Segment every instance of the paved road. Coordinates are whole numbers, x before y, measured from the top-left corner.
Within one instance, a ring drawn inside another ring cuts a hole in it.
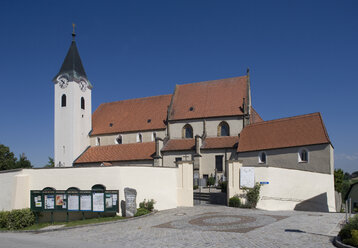
[[[337,213],[300,212],[292,211],[266,211],[230,208],[223,206],[201,206],[190,208],[180,208],[158,212],[151,216],[133,220],[96,226],[89,226],[73,229],[36,234],[22,233],[0,233],[0,247],[13,248],[31,247],[62,248],[81,247],[94,248],[131,247],[129,248],[145,247],[250,247],[333,247],[330,240],[338,232],[337,223],[343,220],[344,215]]]

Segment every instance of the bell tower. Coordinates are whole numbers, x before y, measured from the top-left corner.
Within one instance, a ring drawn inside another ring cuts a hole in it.
[[[89,133],[91,130],[91,96],[92,86],[88,79],[81,61],[75,40],[75,27],[73,23],[72,42],[60,70],[53,80],[54,84],[54,110],[55,114],[54,123],[54,157],[55,167],[72,167],[74,161],[90,144]]]

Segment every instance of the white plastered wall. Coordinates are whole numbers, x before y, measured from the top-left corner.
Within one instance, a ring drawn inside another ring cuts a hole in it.
[[[270,183],[262,186],[261,189],[260,200],[257,206],[259,208],[269,210],[287,210],[300,209],[300,204],[305,204],[304,201],[311,201],[310,206],[325,209],[326,207],[328,212],[335,212],[334,178],[332,174],[327,174],[279,168],[255,168],[255,181],[258,182],[266,181]],[[325,198],[327,202],[323,202]]]
[[[15,195],[16,181],[16,176],[22,173],[21,171],[16,171],[12,172],[0,173],[0,211],[5,210],[9,210],[13,208]]]
[[[41,190],[46,187],[52,187],[58,190],[65,190],[71,187],[77,187],[82,190],[90,190],[93,185],[98,184],[103,184],[109,190],[119,190],[119,201],[124,200],[124,188],[129,187],[137,190],[137,205],[145,199],[153,199],[156,201],[155,208],[159,210],[174,208],[178,206],[192,206],[192,180],[192,164],[188,163],[183,163],[177,168],[151,167],[134,167],[130,166],[112,167],[63,168],[43,169],[23,169],[22,171],[7,173],[0,173],[0,188],[2,189],[0,193],[0,210],[6,210],[26,208],[30,207],[30,190]]]
[[[218,125],[223,121],[227,122],[230,128],[230,136],[237,136],[241,131],[243,127],[243,122],[241,116],[234,116],[230,117],[211,118],[205,120],[205,125],[206,133],[208,137],[217,137]],[[202,136],[204,128],[204,119],[199,119],[195,120],[180,121],[170,122],[168,125],[171,140],[172,139],[178,139],[182,138],[182,131],[183,127],[187,124],[191,125],[193,129],[193,138],[196,134]]]
[[[279,168],[269,168],[265,167],[258,168],[254,168],[255,174],[255,183],[268,182],[268,184],[264,184],[260,190],[260,199],[257,205],[257,208],[267,210],[311,210],[322,209],[319,211],[324,211],[335,212],[334,180],[333,175],[327,174]],[[230,161],[227,168],[228,178],[228,199],[236,194],[240,196],[245,193],[240,187],[240,167],[242,167],[242,163],[235,161]],[[303,205],[305,209],[302,208]]]
[[[156,141],[152,138],[153,136],[153,132],[157,133],[156,134],[156,137],[164,139],[165,135],[165,130],[157,130],[155,131],[147,131],[139,132],[115,134],[100,135],[92,136],[90,138],[90,145],[92,146],[96,146],[96,140],[98,136],[100,139],[100,145],[112,145],[116,144],[116,139],[120,134],[122,137],[122,144],[137,143],[137,137],[138,133],[141,133],[142,135],[143,142],[152,142]]]

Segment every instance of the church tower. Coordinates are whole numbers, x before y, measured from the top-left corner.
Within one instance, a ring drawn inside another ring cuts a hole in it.
[[[90,144],[89,133],[91,130],[91,96],[92,86],[88,80],[79,55],[75,40],[75,34],[73,30],[71,44],[67,54],[59,72],[53,79],[54,85],[54,107],[55,111],[54,128],[54,157],[55,167],[68,167],[72,166],[74,161]]]

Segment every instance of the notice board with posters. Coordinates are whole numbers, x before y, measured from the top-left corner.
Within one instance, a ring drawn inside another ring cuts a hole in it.
[[[62,211],[67,212],[72,211],[83,212],[85,211],[90,212],[119,212],[119,190],[80,190],[73,187],[66,190],[56,190],[53,188],[48,187],[41,190],[30,190],[31,210],[39,212],[45,211],[54,212],[60,212]]]
[[[254,168],[252,167],[241,167],[240,170],[240,188],[246,187],[247,188],[253,188],[255,185],[255,177]]]

